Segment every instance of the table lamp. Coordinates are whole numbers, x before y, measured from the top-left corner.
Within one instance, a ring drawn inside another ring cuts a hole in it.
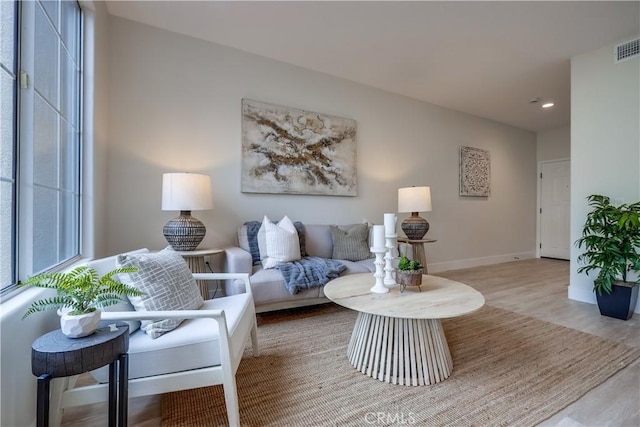
[[[167,223],[163,229],[164,236],[172,248],[178,251],[194,251],[206,235],[206,228],[202,222],[191,216],[191,210],[207,210],[213,208],[211,179],[208,175],[188,173],[164,173],[163,177],[162,190],[162,211],[179,210],[181,214]]]
[[[398,212],[412,213],[402,222],[401,227],[409,240],[421,240],[429,229],[429,224],[426,219],[419,216],[417,212],[427,212],[432,210],[430,187],[426,186],[416,187],[407,187],[398,189]]]

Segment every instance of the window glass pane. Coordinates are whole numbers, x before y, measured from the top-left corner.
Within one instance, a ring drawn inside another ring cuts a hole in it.
[[[79,134],[71,125],[63,121],[62,124],[61,141],[60,170],[61,174],[60,181],[60,188],[69,191],[77,193],[79,192],[79,141]]]
[[[78,221],[79,203],[78,195],[74,193],[61,192],[61,214],[60,235],[65,237],[60,239],[60,250],[58,262],[62,262],[75,256],[79,251],[78,243],[79,239]]]
[[[3,69],[0,69],[0,140],[0,178],[13,179],[14,147],[14,114],[15,110],[14,93],[15,78]]]
[[[78,47],[79,43],[79,31],[80,31],[78,23],[80,19],[80,11],[75,0],[61,2],[61,36],[65,46],[71,57],[77,63],[79,59],[79,51]]]
[[[0,257],[0,287],[8,286],[14,283],[13,270],[13,234],[12,230],[13,218],[13,183],[0,181],[0,254],[3,254]]]
[[[38,273],[57,263],[58,255],[57,251],[58,239],[58,195],[56,190],[34,186],[33,219],[33,249],[32,253],[33,273]]]
[[[0,288],[15,284],[16,280],[50,269],[80,254],[81,196],[80,192],[81,170],[81,104],[82,56],[81,9],[77,0],[23,1],[0,0],[0,86],[2,97],[0,101],[0,168]],[[21,66],[28,75],[29,87],[18,90],[17,62],[15,58],[24,59]],[[24,44],[18,45],[18,31],[22,33]],[[23,203],[17,204],[18,195],[24,196]],[[22,139],[16,140],[17,134],[23,135]]]
[[[56,0],[44,0],[40,2],[47,15],[53,24],[55,29],[59,28],[58,23],[58,12],[59,2]]]
[[[49,102],[56,107],[58,106],[58,44],[58,38],[40,7],[35,7],[35,51],[34,56],[35,62],[33,79],[36,90]]]
[[[33,175],[35,184],[45,185],[53,187],[58,185],[57,173],[58,161],[58,128],[57,124],[58,120],[57,115],[50,106],[43,101],[38,95],[35,96],[33,145],[34,161],[33,165],[34,169]]]
[[[15,40],[15,2],[0,0],[0,61],[7,69],[13,72],[14,68]]]
[[[61,59],[61,97],[60,110],[63,117],[75,126],[78,126],[79,115],[77,113],[79,85],[79,73],[74,62],[69,55],[64,49],[61,49],[62,54]]]

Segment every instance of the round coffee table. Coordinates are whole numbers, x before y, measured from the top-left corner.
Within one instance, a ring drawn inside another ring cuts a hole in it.
[[[465,284],[436,276],[423,275],[422,291],[407,289],[401,293],[399,285],[390,289],[390,293],[382,294],[372,293],[370,289],[376,281],[371,273],[349,275],[335,279],[324,286],[324,293],[329,300],[348,308],[359,312],[347,351],[349,361],[356,369],[378,380],[396,384],[413,386],[434,384],[448,378],[453,368],[452,359],[440,319],[454,317],[474,312],[482,307],[485,301],[481,293]]]

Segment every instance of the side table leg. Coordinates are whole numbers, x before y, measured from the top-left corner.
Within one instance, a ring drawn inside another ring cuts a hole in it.
[[[121,354],[118,360],[119,368],[119,380],[118,378],[119,392],[118,423],[119,427],[127,427],[128,417],[128,354]]]
[[[117,400],[117,390],[116,386],[117,382],[117,359],[109,364],[109,375],[108,398],[108,427],[116,427]]]
[[[44,374],[39,376],[37,382],[37,427],[48,427],[49,423],[49,409],[50,387],[50,382],[52,378],[49,374]]]

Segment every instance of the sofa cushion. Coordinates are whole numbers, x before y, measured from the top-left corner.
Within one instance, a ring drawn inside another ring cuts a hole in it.
[[[346,270],[340,275],[342,276],[350,274],[369,273],[374,273],[375,269],[374,258],[369,258],[364,260],[358,261],[338,260],[346,266]],[[375,279],[372,274],[372,281],[375,282]]]
[[[262,260],[263,268],[267,269],[275,267],[279,263],[301,259],[300,252],[299,241],[296,229],[291,220],[286,216],[276,224],[271,222],[266,215],[263,220],[262,228],[265,228],[265,237],[266,257]]]
[[[121,267],[138,267],[138,272],[121,274],[120,278],[126,283],[144,292],[144,296],[134,297],[130,296],[129,299],[137,311],[174,310],[182,310],[199,309],[203,304],[203,299],[195,280],[184,259],[170,247],[157,253],[135,254],[127,254],[119,255],[116,259],[116,264]],[[141,328],[152,338],[158,338],[163,334],[176,328],[183,321],[180,319],[166,319],[152,321],[146,320],[141,322]]]
[[[306,243],[307,255],[310,256],[315,256],[323,258],[331,258],[333,247],[330,229],[329,225],[323,224],[305,224]]]
[[[206,367],[220,365],[218,324],[214,319],[206,318],[199,319],[188,319],[183,322],[173,331],[155,339],[140,331],[130,336],[128,353],[129,357],[129,379],[141,378],[156,375],[167,372],[177,372]],[[231,339],[232,354],[240,346],[244,347],[241,334],[233,333],[241,322],[247,309],[253,305],[249,295],[243,293],[236,295],[205,301],[201,309],[206,310],[224,310]],[[107,366],[93,371],[90,373],[98,382],[107,383],[109,370]]]
[[[294,295],[288,291],[284,283],[283,277],[279,270],[273,269],[264,270],[256,266],[254,269],[254,273],[251,277],[251,287],[255,304],[269,303],[308,298],[318,298],[321,286],[302,291]],[[237,292],[243,292],[243,289],[238,289]],[[238,283],[238,285],[244,285],[244,283]]]
[[[334,225],[330,226],[330,230],[333,244],[332,259],[342,259],[352,261],[360,261],[371,257],[369,242],[369,228],[367,224],[359,224],[346,230]]]

